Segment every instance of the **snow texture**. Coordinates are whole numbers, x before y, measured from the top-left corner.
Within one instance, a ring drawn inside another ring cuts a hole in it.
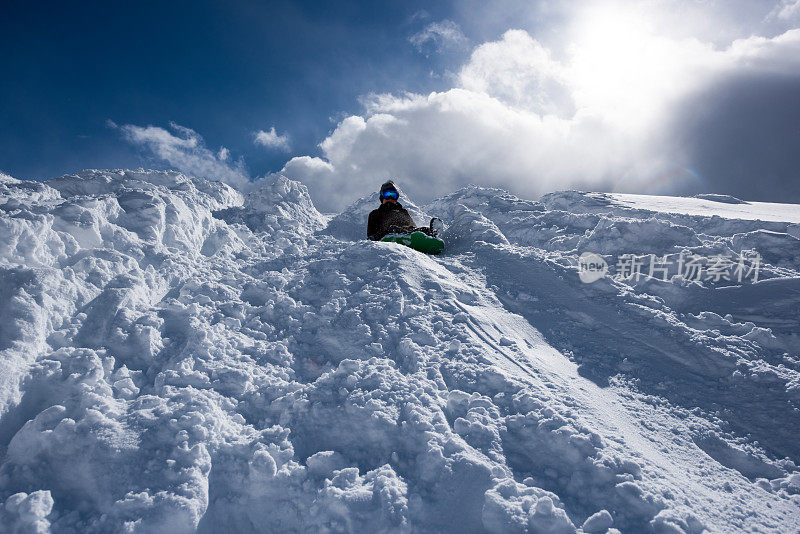
[[[596,533],[797,532],[800,512],[800,209],[717,196],[686,199],[559,191],[534,202],[472,185],[421,208],[403,198],[420,225],[436,214],[447,224],[445,255],[433,258],[398,245],[364,240],[365,216],[376,202],[376,191],[334,217],[317,212],[303,185],[279,177],[245,196],[224,184],[168,171],[86,171],[41,183],[0,178],[0,532],[383,532]],[[576,259],[583,252],[613,255],[737,254],[743,250],[759,252],[765,260],[758,283],[690,280],[678,275],[580,283]]]

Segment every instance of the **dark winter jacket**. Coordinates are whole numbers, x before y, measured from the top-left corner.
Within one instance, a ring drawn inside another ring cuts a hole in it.
[[[399,203],[385,202],[369,214],[367,229],[367,234],[370,240],[380,240],[390,232],[391,227],[395,226],[405,228],[413,228],[417,226],[407,210]]]

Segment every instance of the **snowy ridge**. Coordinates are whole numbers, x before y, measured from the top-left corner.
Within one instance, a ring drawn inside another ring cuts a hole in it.
[[[406,201],[419,225],[435,214],[446,222],[447,253],[436,259],[396,245],[363,240],[366,213],[374,203],[374,193],[332,218],[319,214],[302,185],[280,177],[245,196],[225,185],[174,172],[140,171],[88,171],[38,184],[0,177],[0,532],[611,532],[792,531],[800,521],[800,253],[797,222],[779,204],[769,221],[663,208],[663,201],[564,191],[530,202],[498,190],[470,186],[421,208]],[[586,250],[603,254],[735,254],[757,250],[765,260],[759,284],[694,282],[679,276],[581,284],[575,258]],[[747,204],[700,198],[673,200],[673,204],[701,203],[746,209]]]

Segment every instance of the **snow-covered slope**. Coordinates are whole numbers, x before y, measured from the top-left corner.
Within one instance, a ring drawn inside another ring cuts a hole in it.
[[[794,532],[800,522],[800,227],[791,208],[717,198],[673,199],[563,192],[528,202],[498,190],[469,187],[413,211],[417,218],[438,215],[447,223],[447,254],[432,258],[396,245],[360,239],[370,196],[332,219],[317,212],[302,185],[281,178],[246,196],[222,184],[163,171],[89,171],[36,184],[0,175],[0,532],[614,532]],[[758,283],[665,276],[580,283],[577,256],[592,251],[611,261],[620,255],[736,255],[746,249],[765,258]]]

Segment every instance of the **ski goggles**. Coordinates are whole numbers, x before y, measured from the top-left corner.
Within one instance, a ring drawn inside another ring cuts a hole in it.
[[[399,197],[399,192],[395,190],[387,190],[380,193],[380,199],[383,200],[397,200]]]

